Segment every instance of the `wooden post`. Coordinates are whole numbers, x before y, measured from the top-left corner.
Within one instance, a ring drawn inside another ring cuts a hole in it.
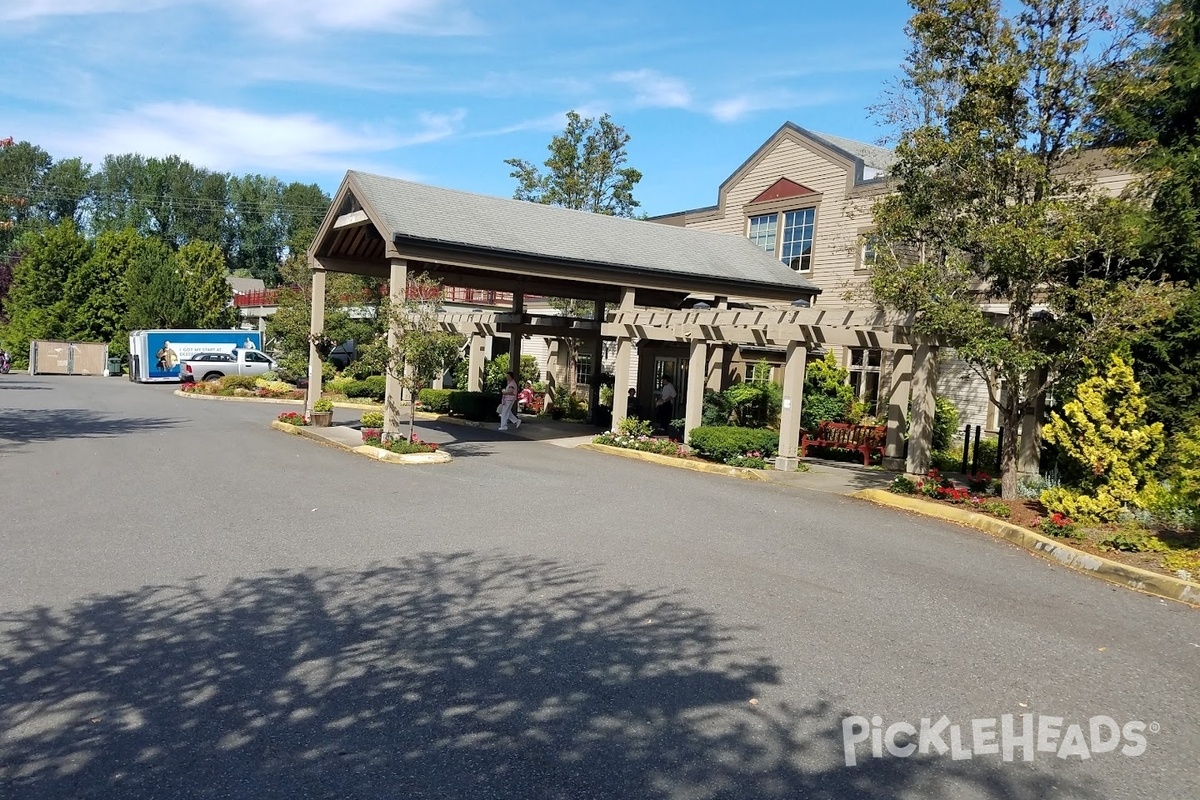
[[[520,376],[520,366],[522,351],[522,334],[515,332],[511,332],[509,342],[509,361],[510,369],[517,378],[518,386],[521,387]],[[513,291],[513,313],[523,315],[523,294],[519,291]]]
[[[708,344],[706,340],[694,340],[689,343],[690,348],[685,406],[685,441],[690,441],[690,432],[701,425],[704,393],[706,381],[704,380],[707,364]]]
[[[312,271],[310,334],[315,335],[323,333],[326,295],[326,272],[313,263]],[[308,374],[308,386],[306,396],[306,415],[312,415],[316,401],[320,399],[322,390],[322,360],[315,344],[310,339]]]
[[[629,336],[621,335],[616,340],[617,349],[614,379],[614,390],[611,428],[615,433],[620,423],[628,414],[629,374],[632,360],[633,342]],[[618,310],[623,311],[633,311],[635,300],[635,289],[622,286]]]
[[[603,338],[598,330],[604,321],[605,305],[602,301],[594,302],[593,319],[597,321],[596,339],[590,341],[591,365],[591,375],[589,381],[589,421],[595,425],[598,417],[601,377],[603,373],[602,357],[603,353]]]
[[[801,414],[807,355],[806,342],[790,341],[787,347],[783,381],[783,396],[780,425],[779,449],[775,464],[775,470],[792,472],[798,468],[800,461],[798,454],[799,439],[801,430]]]
[[[401,417],[401,404],[403,396],[403,388],[401,382],[393,373],[394,368],[389,367],[385,382],[384,417],[383,437],[385,441],[397,437],[404,423]],[[402,308],[407,299],[407,263],[404,259],[392,258],[390,262],[389,291],[390,306],[393,314]],[[389,348],[395,347],[398,333],[393,322],[389,320],[387,341]]]
[[[469,338],[468,363],[468,381],[467,390],[474,392],[482,391],[485,356],[486,340],[484,336],[474,332]]]
[[[912,366],[913,359],[911,350],[889,350],[887,354],[889,395],[886,424],[886,440],[883,466],[888,470],[904,471],[906,467],[904,456],[904,445],[911,392]]]
[[[913,350],[913,367],[911,425],[907,463],[907,471],[912,474],[923,475],[929,471],[932,453],[933,424],[935,409],[937,358],[938,347],[920,343]]]

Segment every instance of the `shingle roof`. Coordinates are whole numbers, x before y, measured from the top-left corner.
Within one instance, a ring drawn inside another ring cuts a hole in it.
[[[395,236],[427,242],[485,248],[512,254],[693,277],[786,287],[818,294],[820,288],[743,237],[689,229],[447,189],[350,170],[347,175],[361,195],[358,199],[373,209]]]
[[[809,131],[809,135],[819,139],[862,160],[865,166],[872,167],[882,172],[887,172],[896,160],[895,152],[891,149],[837,136]]]

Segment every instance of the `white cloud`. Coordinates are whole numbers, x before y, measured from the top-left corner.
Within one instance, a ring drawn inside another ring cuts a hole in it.
[[[111,118],[85,134],[50,134],[43,138],[54,151],[77,153],[97,163],[107,154],[137,152],[150,157],[175,154],[196,164],[221,171],[293,171],[345,169],[352,157],[437,141],[455,134],[466,114],[460,111],[449,114],[420,113],[417,124],[408,130],[353,130],[308,114],[266,115],[234,108],[223,108],[194,103],[161,103],[141,107],[128,114]]]
[[[823,91],[800,94],[786,92],[746,94],[739,95],[717,102],[710,106],[709,113],[717,120],[723,122],[735,122],[750,114],[761,111],[787,109],[823,105],[834,101],[838,98],[833,92]]]
[[[682,80],[648,69],[635,70],[612,74],[611,79],[616,82],[626,84],[634,89],[634,104],[639,107],[662,108],[688,108],[692,102],[691,92]]]
[[[457,0],[314,0],[5,0],[0,7],[0,21],[34,20],[54,16],[86,16],[115,13],[129,14],[190,5],[215,7],[233,15],[248,18],[255,26],[280,37],[298,37],[330,30],[348,30],[419,33],[429,35],[458,35],[478,32],[480,25],[473,15],[458,6]]]

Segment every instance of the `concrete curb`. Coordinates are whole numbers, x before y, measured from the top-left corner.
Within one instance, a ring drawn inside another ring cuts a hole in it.
[[[758,481],[769,480],[757,470],[688,460],[669,456],[593,443],[580,444],[576,449],[583,449],[692,471]]]
[[[334,447],[379,461],[398,464],[415,465],[449,463],[452,459],[449,453],[441,450],[430,453],[398,454],[384,449],[366,445],[354,447],[338,442],[323,438],[305,426],[295,426],[273,419],[270,427],[291,435],[300,436],[323,445]]]
[[[232,402],[268,403],[294,405],[304,405],[306,401],[286,398],[237,397],[231,396],[207,395],[184,392],[180,390],[175,390],[174,395],[191,399]],[[365,412],[373,411],[382,412],[385,406],[379,404],[366,404],[335,402],[333,407],[344,409],[359,409]]]
[[[1075,549],[1051,538],[1016,525],[969,511],[879,489],[863,489],[849,496],[887,506],[906,510],[975,528],[1000,537],[1029,551],[1055,560],[1070,568],[1090,574],[1107,581],[1146,593],[1200,607],[1200,584],[1130,566]]]

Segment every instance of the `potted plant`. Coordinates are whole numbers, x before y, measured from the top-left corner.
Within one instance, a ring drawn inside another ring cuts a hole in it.
[[[314,404],[311,419],[312,425],[316,427],[330,427],[332,423],[333,402],[327,398],[320,398]]]

